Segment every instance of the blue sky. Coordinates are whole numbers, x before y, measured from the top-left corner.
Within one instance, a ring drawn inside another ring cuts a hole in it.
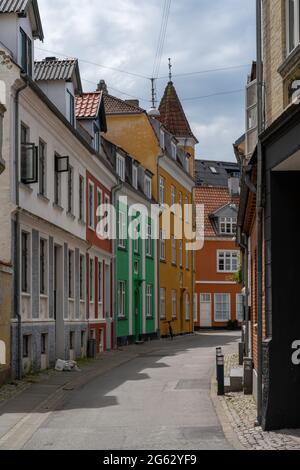
[[[174,83],[194,132],[198,139],[197,157],[205,159],[234,160],[232,144],[244,131],[245,120],[244,113],[244,92],[199,99],[189,99],[217,93],[243,89],[245,85],[252,61],[255,57],[255,0],[172,0],[168,29],[160,71],[162,77],[168,75],[168,57],[172,57],[173,75],[233,66],[245,66],[235,69],[181,77],[174,76]],[[161,22],[163,0],[91,0],[83,2],[79,0],[39,0],[45,36],[44,44],[36,42],[36,59],[55,54],[39,50],[48,50],[63,55],[67,55],[91,62],[151,77]],[[141,106],[148,110],[150,105],[151,89],[149,80],[117,72],[80,61],[84,90],[93,90],[100,79],[105,79],[110,93],[125,99],[129,98],[116,90],[141,98]],[[162,95],[168,79],[164,78],[157,81],[158,99]]]

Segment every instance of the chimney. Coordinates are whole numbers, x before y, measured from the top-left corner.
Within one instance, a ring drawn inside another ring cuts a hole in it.
[[[239,196],[240,194],[240,182],[239,178],[235,177],[230,177],[228,180],[228,186],[229,192],[232,197],[235,196]]]
[[[102,91],[104,95],[105,94],[108,95],[108,90],[105,80],[101,79],[103,80],[100,80],[98,85],[97,87],[97,91]]]
[[[137,107],[139,107],[139,100],[133,99],[129,100],[126,100],[124,101],[130,105]]]
[[[49,57],[49,56],[45,58],[45,61],[48,62],[53,61],[57,61],[58,59],[54,56]]]

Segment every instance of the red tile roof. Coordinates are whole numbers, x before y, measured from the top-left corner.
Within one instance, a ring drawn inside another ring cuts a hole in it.
[[[84,93],[80,96],[76,96],[76,119],[83,119],[96,118],[98,115],[101,101],[102,97],[102,92],[95,92],[91,93]]]
[[[105,110],[107,115],[118,114],[141,114],[145,112],[144,110],[139,107],[118,98],[108,94],[103,94],[104,98]]]
[[[219,209],[231,203],[235,204],[238,208],[239,204],[239,197],[232,197],[229,193],[228,189],[223,187],[197,187],[195,190],[195,204],[204,204],[205,218],[205,237],[217,237],[212,222],[209,216],[214,213]]]
[[[173,82],[170,81],[167,86],[159,107],[160,115],[159,119],[166,128],[176,137],[191,137],[197,140],[192,132],[184,111],[178,96],[175,88]]]

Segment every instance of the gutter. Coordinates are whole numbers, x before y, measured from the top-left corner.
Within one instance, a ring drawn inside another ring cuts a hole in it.
[[[263,80],[262,47],[262,4],[261,0],[256,0],[257,43],[257,96],[258,118],[258,132],[257,161],[257,206],[256,211],[257,233],[257,322],[258,326],[257,331],[257,374],[258,378],[257,389],[257,424],[262,425],[262,405],[263,369],[262,347],[263,337],[263,277],[262,273],[263,267],[263,199],[262,195],[263,177],[262,144],[260,136],[263,131]]]
[[[17,321],[17,377],[20,381],[22,377],[22,350],[21,346],[22,338],[22,318],[20,312],[20,299],[21,295],[20,286],[20,217],[19,210],[20,212],[19,199],[19,167],[20,155],[19,128],[20,130],[19,121],[19,96],[22,91],[27,88],[28,84],[27,79],[21,73],[21,77],[25,80],[25,84],[16,91],[15,100],[15,143],[14,141],[15,149],[14,167],[15,181],[15,198],[16,210],[13,222],[13,231],[14,235],[13,242],[14,276],[14,287],[13,302],[15,314]]]

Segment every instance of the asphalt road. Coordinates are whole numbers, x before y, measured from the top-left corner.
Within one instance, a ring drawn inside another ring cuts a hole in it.
[[[155,352],[143,353],[137,358],[100,376],[78,390],[70,391],[60,409],[51,413],[25,444],[24,449],[55,450],[104,450],[109,449],[132,450],[145,449],[149,450],[204,449],[230,449],[219,422],[210,397],[210,387],[215,357],[215,347],[223,346],[228,350],[233,348],[233,343],[239,338],[236,334],[228,332],[212,332],[210,333],[161,342],[161,348]]]

